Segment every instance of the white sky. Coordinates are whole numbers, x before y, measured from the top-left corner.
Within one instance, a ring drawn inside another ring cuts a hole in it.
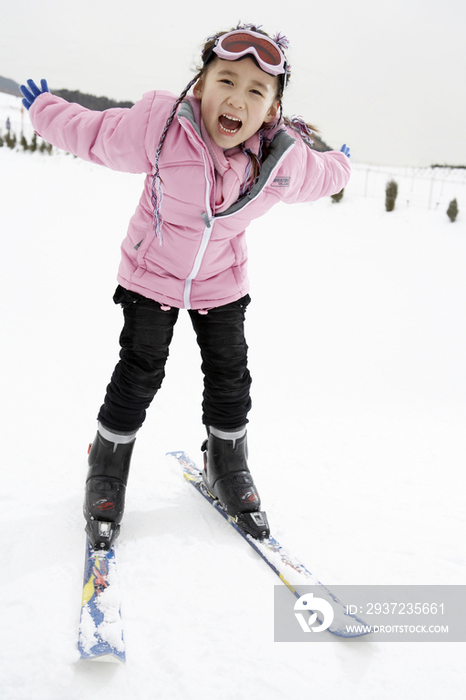
[[[288,55],[292,68],[292,81],[284,97],[285,114],[299,114],[320,128],[323,139],[335,149],[345,142],[351,146],[353,161],[377,164],[425,166],[435,163],[466,165],[465,117],[466,113],[466,0],[393,0],[381,3],[373,0],[328,0],[324,2],[274,2],[270,0],[235,0],[234,4],[202,0],[196,3],[148,0],[11,0],[1,11],[0,42],[0,75],[21,83],[46,77],[51,88],[68,88],[121,100],[137,101],[145,91],[159,88],[179,93],[193,74],[204,39],[219,30],[234,27],[239,20],[261,24],[267,33],[284,32],[292,43]]]

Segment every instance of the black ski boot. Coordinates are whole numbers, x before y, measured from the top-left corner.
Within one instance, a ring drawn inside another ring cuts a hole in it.
[[[234,518],[241,529],[256,539],[266,539],[270,534],[266,513],[260,510],[260,498],[249,470],[247,460],[248,456],[246,427],[231,432],[221,431],[212,427],[208,429],[209,436],[202,446],[204,454],[204,462],[203,479],[207,489],[222,505],[228,514]]]
[[[126,486],[128,479],[131,457],[134,445],[136,433],[126,434],[113,433],[99,424],[98,431],[89,451],[88,463],[89,467],[85,488],[84,515],[86,522],[86,531],[90,542],[94,549],[109,550],[119,534],[121,521],[123,516]]]

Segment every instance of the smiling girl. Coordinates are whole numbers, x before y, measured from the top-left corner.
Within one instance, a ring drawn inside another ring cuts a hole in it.
[[[258,539],[269,536],[269,527],[247,462],[247,417],[251,404],[244,322],[248,296],[246,227],[278,202],[308,202],[340,192],[350,178],[349,149],[319,153],[311,148],[309,128],[301,121],[282,118],[282,96],[291,73],[284,52],[288,44],[283,36],[270,37],[252,25],[242,25],[229,32],[221,32],[207,40],[202,52],[202,67],[177,99],[170,93],[156,91],[145,94],[131,109],[112,109],[97,113],[51,95],[44,79],[39,87],[31,80],[21,87],[35,130],[49,142],[84,159],[121,171],[146,174],[144,189],[121,248],[122,255],[114,301],[123,307],[124,319],[120,355],[98,415],[98,430],[89,455],[84,508],[88,538],[95,548],[109,548],[119,533],[132,453],[137,432],[144,422],[146,411],[162,383],[169,347],[180,309],[188,310],[201,352],[204,378],[203,419],[208,437],[204,444],[204,480],[209,490],[244,530]]]

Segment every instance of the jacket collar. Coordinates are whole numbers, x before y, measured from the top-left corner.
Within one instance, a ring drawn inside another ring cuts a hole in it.
[[[283,158],[293,147],[297,140],[287,132],[289,131],[278,129],[269,146],[269,154],[265,161],[263,162],[259,178],[248,194],[239,199],[224,212],[217,214],[217,216],[222,217],[236,213],[253,200],[260,194],[268,182],[272,174],[281,162]],[[192,106],[188,100],[184,100],[181,104],[178,111],[178,119],[186,120],[194,130],[202,143],[204,143],[202,137],[200,129],[195,120]]]

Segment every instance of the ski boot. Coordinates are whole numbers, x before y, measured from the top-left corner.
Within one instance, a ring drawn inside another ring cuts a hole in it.
[[[86,522],[86,530],[90,543],[94,549],[107,550],[112,546],[119,533],[124,510],[125,494],[129,471],[131,457],[134,445],[136,432],[123,434],[110,431],[99,423],[98,429],[94,442],[90,445],[88,461],[89,467],[85,488],[84,515]]]
[[[228,514],[233,517],[240,528],[255,539],[263,539],[269,537],[270,533],[266,513],[260,510],[260,498],[249,470],[247,462],[248,453],[246,426],[235,431],[227,432],[212,427],[208,429],[208,439],[204,441],[201,449],[204,453],[204,468],[202,474],[205,486],[211,495],[218,500]]]

